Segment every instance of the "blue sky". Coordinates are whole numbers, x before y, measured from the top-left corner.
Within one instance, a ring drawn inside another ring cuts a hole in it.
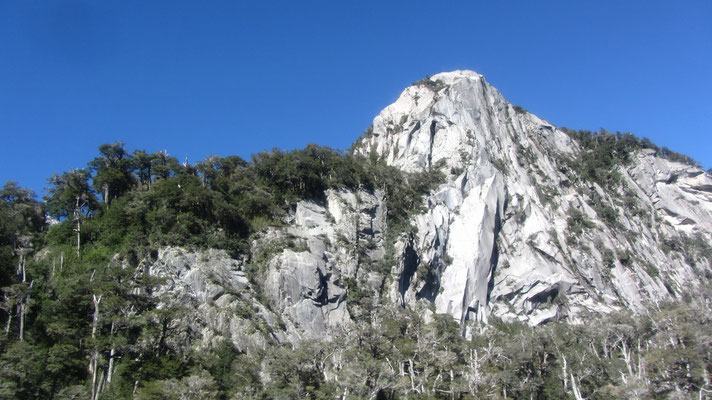
[[[123,141],[128,149],[165,150],[182,161],[187,156],[192,164],[210,155],[238,155],[248,159],[250,154],[273,148],[292,149],[311,143],[347,149],[381,109],[394,101],[404,88],[428,74],[469,68],[482,74],[510,100],[557,125],[580,129],[629,131],[697,159],[706,169],[712,167],[712,1],[698,1],[359,1],[211,2],[157,1],[0,0],[0,185],[10,178],[40,193],[51,174],[85,166],[96,154],[99,144]]]

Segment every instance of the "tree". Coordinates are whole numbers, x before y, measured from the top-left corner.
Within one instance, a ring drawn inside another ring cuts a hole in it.
[[[152,170],[155,176],[163,179],[167,179],[173,175],[176,172],[180,171],[181,167],[177,159],[168,155],[166,150],[152,154]]]
[[[24,258],[32,247],[32,243],[37,235],[44,230],[45,224],[44,212],[40,204],[34,199],[35,195],[31,190],[20,188],[16,182],[8,181],[0,190],[0,285],[6,285],[13,282],[12,261],[15,256],[19,257],[17,275],[24,275]]]
[[[2,308],[7,314],[7,321],[5,327],[5,335],[8,336],[11,329],[13,316],[19,313],[19,340],[23,341],[25,324],[25,316],[29,308],[30,294],[33,282],[28,282],[27,265],[27,257],[32,251],[38,235],[44,228],[45,224],[44,214],[41,206],[34,198],[34,192],[21,188],[14,182],[10,181],[6,183],[0,191],[0,285],[2,285]]]
[[[76,242],[76,252],[78,258],[81,244],[81,226],[82,220],[93,213],[98,207],[98,201],[89,184],[90,175],[88,170],[83,169],[78,170],[72,170],[61,175],[55,174],[49,181],[48,195],[44,197],[48,207],[49,214],[54,217],[60,219],[71,217],[75,224]]]
[[[100,157],[97,157],[89,163],[89,167],[96,173],[93,179],[93,184],[96,189],[102,193],[104,203],[108,207],[113,199],[118,197],[130,190],[134,183],[134,178],[132,174],[134,167],[133,161],[131,155],[125,151],[123,143],[117,142],[113,144],[103,144],[99,147]]]
[[[153,166],[155,155],[153,154],[148,154],[143,150],[135,150],[133,153],[133,159],[135,170],[141,185],[146,185],[150,191],[152,181],[153,171]]]

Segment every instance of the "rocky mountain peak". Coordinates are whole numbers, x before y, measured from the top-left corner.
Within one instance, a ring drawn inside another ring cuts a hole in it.
[[[440,171],[442,178],[424,197],[422,210],[410,212],[406,223],[393,223],[390,198],[396,194],[377,187],[330,188],[321,199],[299,200],[281,225],[259,233],[250,244],[251,260],[232,263],[224,253],[179,258],[176,248],[161,252],[156,269],[170,275],[182,267],[180,282],[168,289],[174,297],[192,298],[199,306],[203,342],[229,336],[237,347],[248,350],[268,340],[296,343],[304,339],[326,339],[373,317],[374,310],[393,313],[406,307],[431,320],[434,313],[448,315],[460,324],[463,335],[494,318],[536,325],[557,319],[579,324],[587,313],[607,313],[626,309],[640,312],[661,301],[688,296],[712,274],[712,177],[698,167],[661,156],[659,151],[633,138],[605,133],[593,134],[562,130],[510,103],[480,75],[471,71],[454,71],[431,76],[412,85],[374,119],[372,128],[353,146],[354,153],[370,160],[374,168],[385,164],[404,171],[404,180],[422,179],[424,173]],[[246,335],[243,328],[250,323],[244,315],[234,315],[234,309],[255,310],[272,336]],[[221,267],[210,275],[218,286],[200,285],[203,258],[221,260],[210,262]],[[243,269],[253,270],[255,286],[244,288]]]
[[[470,71],[453,71],[419,80],[374,119],[373,127],[353,146],[354,155],[311,144],[302,150],[262,152],[247,162],[238,157],[211,157],[193,166],[162,153],[127,152],[121,143],[102,145],[88,168],[53,176],[44,205],[11,181],[0,190],[0,262],[4,265],[2,314],[5,328],[0,373],[2,392],[15,398],[98,398],[100,394],[116,398],[245,398],[440,398],[500,396],[504,398],[582,398],[701,397],[709,386],[712,255],[712,176],[688,158],[629,134],[560,129],[509,103],[482,76]],[[59,220],[49,228],[45,210]],[[96,191],[105,193],[100,204]]]
[[[585,170],[593,153],[564,131],[510,103],[480,75],[471,71],[454,71],[431,76],[405,89],[396,102],[384,109],[374,120],[372,128],[355,146],[355,152],[410,172],[441,168],[448,180],[426,199],[429,211],[413,220],[418,233],[403,246],[417,253],[419,262],[431,266],[435,278],[424,287],[410,286],[399,295],[404,303],[414,304],[432,294],[437,313],[448,313],[463,323],[468,320],[486,321],[489,314],[536,324],[554,318],[576,319],[581,311],[606,312],[620,308],[643,309],[645,304],[680,295],[697,282],[700,272],[691,258],[665,251],[667,241],[688,242],[697,254],[707,254],[712,226],[712,199],[709,187],[711,176],[697,167],[662,158],[651,150],[632,149],[629,162],[608,166],[616,182],[595,181]],[[709,270],[708,257],[702,264]]]

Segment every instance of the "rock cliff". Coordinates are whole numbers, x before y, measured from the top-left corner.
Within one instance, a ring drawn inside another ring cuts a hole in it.
[[[507,321],[518,320],[534,325],[558,318],[580,323],[587,312],[604,313],[623,308],[638,311],[665,299],[694,296],[694,288],[712,275],[712,177],[700,168],[657,156],[654,150],[636,149],[627,163],[612,167],[618,178],[614,184],[602,184],[583,175],[575,165],[587,150],[563,130],[507,102],[482,76],[468,70],[437,74],[408,88],[374,119],[372,129],[354,145],[354,153],[411,173],[439,169],[446,179],[426,197],[426,211],[411,218],[411,229],[398,232],[387,223],[387,194],[379,190],[329,190],[322,201],[300,201],[281,226],[270,228],[252,240],[250,259],[232,260],[222,252],[188,253],[175,248],[164,249],[150,267],[155,273],[170,278],[163,290],[194,304],[203,342],[216,335],[230,337],[240,349],[269,341],[292,342],[307,338],[328,338],[332,331],[351,328],[372,307],[409,307],[424,313],[449,314],[463,326],[463,332],[494,317]],[[256,314],[263,323],[248,328],[248,317]]]

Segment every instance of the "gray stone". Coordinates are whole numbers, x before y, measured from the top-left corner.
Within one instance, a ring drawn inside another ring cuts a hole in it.
[[[433,312],[447,314],[471,331],[474,324],[485,323],[492,314],[506,321],[521,321],[534,325],[557,319],[578,323],[586,312],[606,313],[622,309],[640,311],[657,302],[691,292],[702,283],[698,275],[711,270],[710,259],[699,259],[691,266],[691,254],[662,250],[666,243],[699,234],[708,245],[712,234],[712,176],[698,168],[660,158],[647,149],[634,152],[630,165],[617,167],[623,185],[610,188],[582,180],[568,162],[583,151],[566,133],[532,114],[516,110],[482,76],[470,71],[455,71],[430,77],[441,85],[409,87],[373,120],[373,135],[360,140],[354,152],[367,157],[374,151],[389,164],[407,172],[425,171],[442,163],[447,178],[423,200],[427,210],[411,219],[416,234],[398,237],[391,254],[386,254],[387,210],[384,192],[360,190],[327,190],[323,202],[301,201],[285,220],[287,227],[271,228],[257,236],[252,244],[252,256],[263,255],[258,275],[251,278],[260,284],[264,297],[258,295],[244,273],[242,263],[217,250],[193,252],[167,247],[150,264],[150,273],[167,279],[156,294],[191,306],[196,310],[189,322],[200,335],[202,345],[208,345],[224,336],[241,349],[257,348],[272,342],[295,342],[306,338],[329,339],[333,331],[350,329],[356,305],[350,303],[349,290],[356,284],[380,307],[410,307],[431,320]],[[572,232],[569,220],[573,212],[582,213],[591,223],[579,234]],[[601,217],[599,202],[618,214],[614,224]]]

